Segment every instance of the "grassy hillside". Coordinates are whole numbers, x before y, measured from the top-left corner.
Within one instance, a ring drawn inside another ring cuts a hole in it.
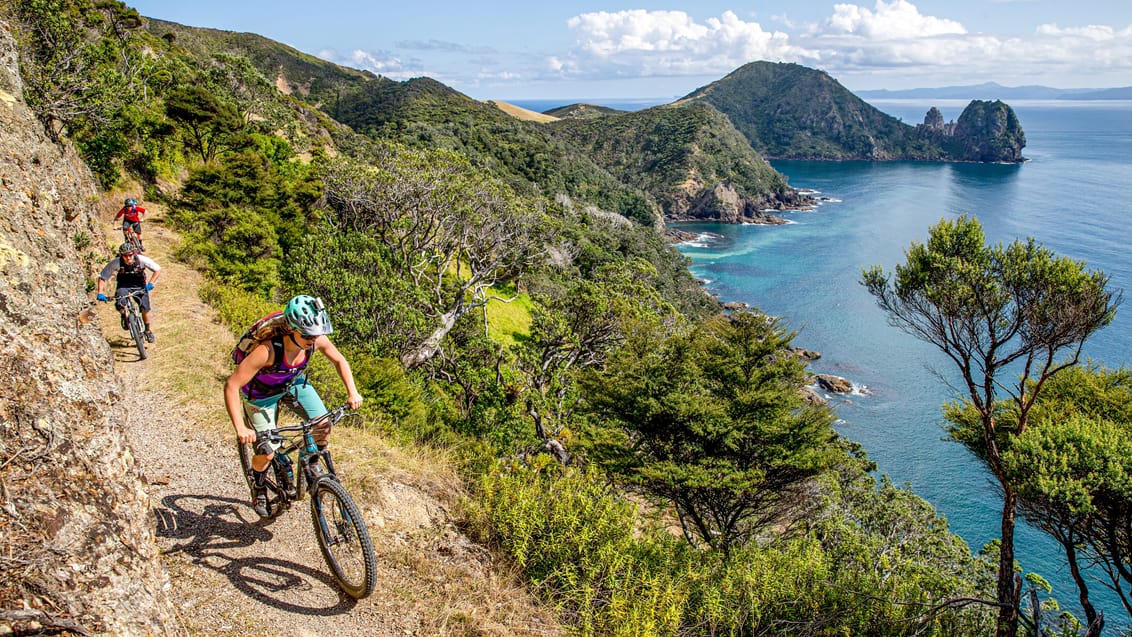
[[[545,123],[558,120],[558,118],[552,115],[533,111],[505,102],[488,100],[487,103],[495,106],[509,115],[518,119],[525,121],[530,121],[538,123]]]
[[[143,25],[146,30],[203,61],[218,53],[228,53],[247,57],[280,92],[297,96],[317,106],[334,118],[337,101],[344,95],[361,91],[370,84],[386,84],[394,81],[367,72],[340,66],[310,55],[288,46],[253,33],[243,33],[188,26],[149,17]]]
[[[532,122],[518,120],[492,105],[474,100],[430,78],[417,78],[401,83],[367,84],[364,89],[341,99],[336,118],[364,135],[395,140],[417,148],[442,148],[456,151],[468,157],[478,166],[505,179],[520,191],[536,192],[552,196],[561,195],[623,215],[645,225],[653,226],[660,222],[659,209],[655,202],[641,191],[623,184],[578,149],[553,137],[545,128]]]

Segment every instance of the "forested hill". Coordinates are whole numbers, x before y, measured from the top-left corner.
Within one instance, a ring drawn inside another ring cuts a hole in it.
[[[245,56],[279,89],[316,108],[334,120],[369,138],[392,140],[417,148],[454,150],[470,159],[474,164],[524,192],[569,196],[575,202],[618,213],[646,226],[662,226],[662,217],[681,219],[689,217],[732,220],[755,218],[741,209],[805,207],[809,202],[786,184],[786,180],[741,141],[726,118],[706,115],[703,111],[667,114],[667,118],[695,119],[700,138],[718,141],[702,148],[685,133],[668,139],[651,133],[667,134],[683,125],[654,129],[649,116],[626,115],[618,124],[617,141],[601,142],[602,127],[590,128],[590,133],[556,134],[545,125],[512,117],[492,104],[477,101],[431,78],[417,78],[402,82],[336,66],[256,35],[195,28],[153,19],[145,26],[151,33],[191,52],[202,61],[222,52]],[[598,117],[618,111],[599,107],[569,107],[566,118]],[[660,176],[626,172],[627,168],[659,168]],[[705,162],[739,169],[720,172],[705,166]],[[670,179],[679,172],[691,176],[691,182]],[[615,146],[623,157],[610,157],[608,148]],[[598,155],[594,150],[597,144],[607,149]],[[713,158],[702,157],[704,150],[711,150]],[[653,146],[664,146],[661,158]]]
[[[753,62],[743,66],[721,79],[697,90],[677,102],[703,101],[711,104],[725,114],[759,152],[773,158],[841,160],[917,160],[995,162],[1020,162],[1026,139],[1017,118],[1009,106],[1001,102],[972,102],[962,114],[957,123],[947,124],[933,118],[914,127],[880,111],[857,97],[825,72],[790,63]]]
[[[555,134],[582,148],[599,164],[627,183],[648,193],[657,200],[670,218],[716,220],[731,223],[768,220],[765,209],[799,208],[813,203],[812,199],[790,188],[784,177],[769,165],[719,111],[704,102],[684,105],[655,107],[641,111],[559,120],[548,125]]]

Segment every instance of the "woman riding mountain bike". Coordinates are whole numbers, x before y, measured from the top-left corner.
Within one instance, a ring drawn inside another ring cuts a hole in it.
[[[314,419],[328,412],[319,395],[307,380],[304,371],[315,351],[322,352],[334,366],[349,393],[346,402],[350,409],[357,409],[364,400],[357,390],[349,363],[328,338],[333,331],[329,317],[320,299],[305,295],[298,295],[289,300],[283,312],[289,332],[259,342],[251,349],[226,381],[224,391],[225,406],[240,442],[255,444],[256,432],[274,429],[281,398],[289,396],[304,419]],[[260,517],[268,517],[267,494],[264,484],[265,472],[279,443],[273,443],[268,454],[258,450],[251,463],[254,474],[253,508]],[[329,430],[316,432],[315,441],[320,449],[326,447]]]

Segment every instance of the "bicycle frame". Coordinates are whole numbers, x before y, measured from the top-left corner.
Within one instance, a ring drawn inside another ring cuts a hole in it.
[[[317,541],[326,563],[344,591],[357,600],[368,596],[376,585],[376,555],[362,512],[337,477],[328,450],[317,448],[313,431],[320,426],[331,427],[347,415],[354,415],[344,405],[316,418],[307,420],[297,425],[280,427],[257,433],[257,448],[264,440],[283,444],[275,451],[271,464],[275,476],[265,475],[262,486],[269,491],[267,517],[274,518],[303,496],[304,486],[310,493],[311,514]],[[256,488],[248,443],[239,443],[239,450],[241,463],[253,495]],[[296,454],[301,476],[295,476],[291,453]]]
[[[330,453],[327,449],[318,449],[313,433],[314,429],[324,425],[330,427],[352,413],[346,411],[347,406],[343,405],[316,418],[294,425],[257,432],[257,443],[261,440],[285,443],[275,451],[272,463],[276,475],[265,474],[265,485],[269,491],[276,493],[279,507],[286,508],[294,501],[301,499],[305,491],[312,491],[316,481],[324,475],[337,479]],[[296,452],[301,480],[297,480],[291,455]],[[327,470],[324,474],[319,463],[320,458],[324,461]],[[289,436],[285,434],[299,434]]]
[[[131,338],[133,338],[141,360],[147,357],[143,335],[145,327],[139,300],[139,297],[146,292],[145,288],[137,288],[123,296],[127,321],[130,330]]]
[[[131,225],[124,225],[122,230],[124,239],[125,242],[133,246],[135,250],[141,252],[141,242],[139,237]]]

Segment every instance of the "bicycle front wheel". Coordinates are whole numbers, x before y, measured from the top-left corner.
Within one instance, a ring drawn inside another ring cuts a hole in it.
[[[311,514],[320,548],[325,560],[344,591],[354,599],[362,599],[372,593],[376,582],[376,558],[371,539],[360,511],[344,487],[336,480],[329,476],[324,476],[317,480],[311,495]]]
[[[145,346],[144,331],[144,324],[140,315],[134,311],[128,311],[128,323],[129,331],[135,343],[140,359],[145,360],[147,357]]]

